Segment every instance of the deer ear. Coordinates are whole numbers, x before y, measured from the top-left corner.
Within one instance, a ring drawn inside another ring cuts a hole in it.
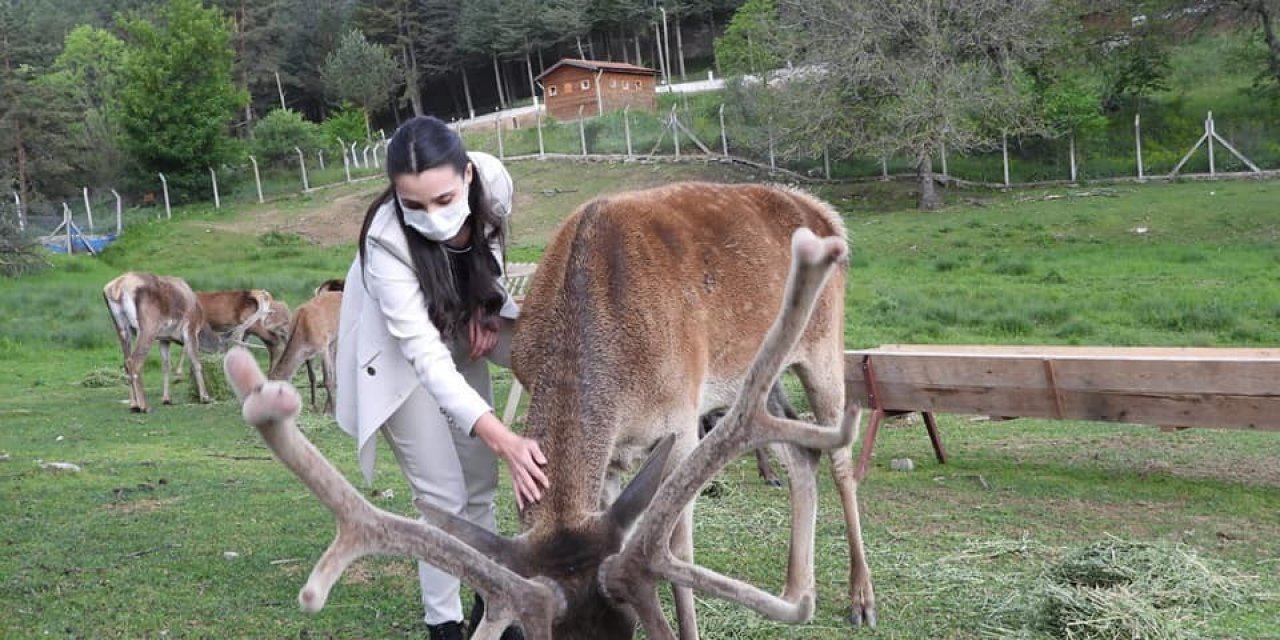
[[[647,509],[663,480],[668,458],[674,442],[675,434],[667,434],[655,448],[640,470],[608,510],[607,521],[615,531],[626,532],[640,515]]]

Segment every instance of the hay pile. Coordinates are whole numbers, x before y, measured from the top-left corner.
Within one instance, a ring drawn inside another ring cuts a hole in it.
[[[82,378],[80,385],[85,388],[110,388],[120,386],[127,386],[128,380],[122,368],[118,367],[101,367],[88,371]]]
[[[1112,538],[1087,546],[1069,555],[1046,572],[1039,595],[1041,602],[1036,626],[1055,637],[1071,640],[1128,640],[1138,638],[1156,640],[1175,640],[1194,637],[1194,629],[1208,611],[1243,604],[1248,598],[1242,577],[1225,575],[1212,568],[1192,550],[1184,545],[1128,541]]]
[[[217,402],[233,400],[235,397],[224,372],[222,354],[208,354],[200,353],[200,360],[202,367],[207,391],[211,399]],[[188,399],[193,403],[199,401],[197,385],[192,371],[186,371],[185,376]]]

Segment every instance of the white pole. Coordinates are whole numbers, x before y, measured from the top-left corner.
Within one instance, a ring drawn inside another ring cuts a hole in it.
[[[346,144],[340,137],[336,137],[336,139],[339,143],[340,149],[344,157],[344,166],[346,159]]]
[[[324,159],[323,150],[317,150],[318,161],[320,170],[323,171],[325,168],[325,164]]]
[[[882,180],[886,181],[889,180],[889,176],[887,166],[887,156],[881,156],[880,161],[881,161],[882,175]]]
[[[676,124],[677,120],[677,106],[673,103],[669,118],[669,124],[673,136],[674,152],[676,158],[680,158],[679,132]]]
[[[73,228],[71,210],[65,201],[62,204],[64,212],[64,221],[66,237],[66,248],[68,256],[73,255],[72,234],[72,226]]]
[[[287,109],[285,102],[285,99],[280,78],[278,71],[274,72],[280,101],[281,109]]]
[[[250,155],[249,158],[251,161],[253,169],[258,200],[259,203],[263,203],[264,201],[260,176],[258,164],[254,156]]]
[[[1211,176],[1216,175],[1214,152],[1214,125],[1212,117],[1212,113],[1210,110],[1205,121],[1205,134],[1207,138],[1208,147],[1209,171]]]
[[[22,203],[20,195],[16,190],[12,192],[15,204],[15,212],[17,216],[19,228],[20,232],[25,230],[25,217],[22,208]]]
[[[212,188],[215,204],[215,208],[220,208],[220,199],[216,176],[216,174],[213,168],[209,166],[209,170],[211,177]]]
[[[95,230],[92,213],[87,187],[82,187],[82,193],[83,201],[85,205],[89,229],[91,233]]]
[[[501,115],[495,114],[495,125],[499,154],[499,159],[505,159],[504,145],[502,131],[502,119]]]
[[[727,137],[724,116],[724,104],[722,103],[719,108],[719,113],[720,135],[722,143],[722,149],[723,155],[728,156],[729,152],[727,142]]]
[[[370,164],[370,155],[371,145],[366,144],[363,149],[362,154],[363,163],[365,168],[369,168]]]
[[[350,145],[350,151],[352,163],[356,168],[361,168],[356,150],[357,142],[353,141]]]
[[[1137,167],[1137,176],[1139,180],[1144,180],[1144,170],[1142,148],[1140,122],[1140,114],[1135,114],[1134,123],[1136,151]]]
[[[667,84],[671,85],[671,60],[669,39],[670,39],[666,12],[665,7],[659,6],[662,17],[663,41],[662,46],[667,68]]]
[[[824,174],[826,179],[829,180],[831,179],[831,174],[829,158],[829,148],[824,145],[823,154]]]
[[[1009,168],[1007,141],[1007,132],[1002,132],[1002,146],[1003,172],[1004,184],[1006,187],[1010,185]]]
[[[663,85],[670,85],[669,74],[663,53],[661,44],[659,41],[661,38],[661,30],[655,22],[654,25],[655,43],[657,47],[657,51],[659,66],[663,79]]]
[[[171,209],[169,193],[167,182],[167,180],[163,173],[158,173],[159,176],[162,182],[164,202],[165,204],[166,219],[171,219]]]
[[[578,121],[582,153],[583,157],[587,156],[587,148],[585,136],[584,111],[585,105],[580,105],[578,111]]]
[[[352,181],[350,167],[351,163],[349,158],[346,152],[344,147],[342,154],[345,177],[346,182],[350,183]]]
[[[542,124],[542,110],[535,110],[536,118],[539,153],[539,158],[545,158],[545,151]]]
[[[305,158],[303,153],[299,147],[295,147],[295,150],[298,155],[300,163],[301,174],[304,188],[304,192],[309,192],[310,190],[308,178],[305,163]]]
[[[114,189],[110,189],[116,201],[116,235],[119,236],[122,232],[122,199],[118,192]]]
[[[940,152],[942,172],[944,177],[949,178],[948,164],[945,140],[943,140],[940,146],[941,154]]]
[[[1075,147],[1074,134],[1070,138],[1069,150],[1070,164],[1071,182],[1075,183],[1077,180],[1077,168]]]
[[[633,152],[630,128],[629,123],[629,109],[630,105],[626,105],[623,110],[624,116],[624,130],[626,145],[626,153],[628,158],[632,157]]]

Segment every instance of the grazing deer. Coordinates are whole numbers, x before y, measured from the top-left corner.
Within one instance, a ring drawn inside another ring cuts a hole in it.
[[[539,439],[548,456],[550,485],[541,501],[521,514],[525,533],[506,539],[418,501],[428,525],[373,508],[296,429],[299,396],[285,384],[264,383],[252,359],[239,349],[226,357],[228,375],[244,402],[244,413],[277,455],[338,518],[338,533],[298,596],[305,610],[319,610],[346,565],[367,554],[412,554],[459,577],[485,596],[490,606],[474,638],[491,640],[517,618],[530,638],[632,638],[638,621],[652,640],[675,638],[656,595],[660,580],[675,586],[680,638],[697,638],[690,590],[737,602],[773,619],[799,623],[811,618],[815,602],[813,541],[817,501],[816,476],[820,450],[830,450],[846,511],[851,553],[851,583],[856,619],[874,624],[874,603],[858,525],[850,446],[862,411],[843,414],[842,300],[847,248],[839,218],[827,205],[798,192],[765,187],[687,184],[599,199],[582,207],[562,226],[547,249],[518,324],[513,355],[517,376],[532,390],[526,433]],[[780,597],[691,563],[691,504],[703,485],[741,453],[772,443],[791,473],[792,529],[786,584]],[[820,425],[771,416],[765,408],[767,392],[788,365],[796,368]],[[651,457],[614,501],[607,488],[627,462],[648,451]],[[722,405],[731,407],[718,426],[699,442],[697,416]]]
[[[183,352],[190,358],[200,401],[209,402],[201,365],[196,352],[200,337],[210,338],[197,297],[186,282],[180,278],[140,272],[127,272],[107,283],[103,290],[104,299],[111,315],[124,356],[124,366],[130,385],[130,409],[135,412],[148,412],[150,408],[145,398],[142,370],[152,342],[158,340],[163,364],[163,404],[171,404],[170,387],[171,364],[169,347],[174,341],[183,346]]]
[[[267,349],[269,357],[268,369],[275,366],[279,360],[287,343],[292,315],[287,304],[278,300],[272,300],[267,314],[252,324],[247,328],[246,333],[259,338]]]
[[[316,287],[314,294],[318,295],[323,292],[343,292],[345,285],[345,279],[340,278],[326,280]]]
[[[269,314],[272,297],[269,292],[258,289],[239,289],[196,293],[206,321],[212,331],[218,334],[227,336],[234,342],[243,342],[244,335],[248,328]]]
[[[342,292],[326,291],[318,294],[311,300],[299,306],[294,313],[287,343],[283,353],[270,370],[269,378],[273,380],[291,380],[301,365],[306,362],[313,409],[316,405],[315,392],[316,383],[314,372],[310,360],[317,356],[321,357],[323,381],[327,395],[324,411],[332,414],[334,400],[336,376],[334,366]]]

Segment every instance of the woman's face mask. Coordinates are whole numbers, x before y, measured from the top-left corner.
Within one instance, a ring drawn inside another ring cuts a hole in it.
[[[414,175],[398,177],[395,182],[395,195],[403,212],[405,224],[427,239],[437,242],[445,242],[458,234],[471,213],[468,201],[471,172],[469,165],[461,182],[452,167],[445,165]],[[441,178],[452,178],[448,182]]]

